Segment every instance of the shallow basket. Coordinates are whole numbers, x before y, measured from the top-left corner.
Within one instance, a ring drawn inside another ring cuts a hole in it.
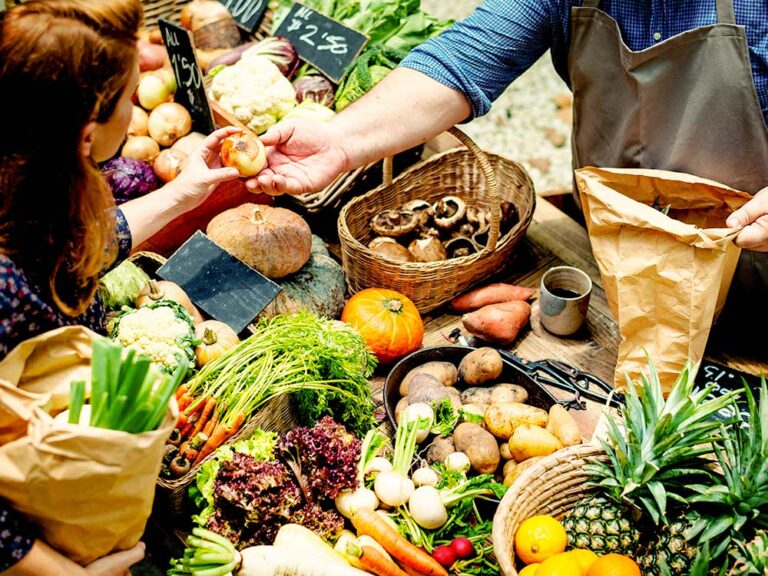
[[[293,410],[290,395],[280,395],[269,400],[243,424],[240,430],[225,441],[222,445],[229,445],[241,439],[248,437],[258,428],[282,434],[286,433],[300,425]],[[212,453],[200,463],[192,467],[189,472],[178,478],[172,480],[158,478],[157,485],[159,489],[158,498],[163,509],[173,516],[186,515],[188,506],[187,492],[194,479],[201,464],[213,457]],[[156,270],[166,262],[166,258],[158,254],[146,251],[133,253],[128,259],[151,276],[156,276]]]
[[[394,289],[408,296],[422,313],[428,312],[503,268],[532,220],[535,204],[533,183],[523,167],[509,158],[482,151],[470,138],[456,128],[449,131],[467,147],[440,153],[411,167],[393,180],[385,173],[384,183],[370,192],[349,201],[341,210],[338,221],[338,230],[342,253],[342,261],[350,292],[354,293],[366,288],[375,287]],[[491,224],[487,246],[473,255],[428,263],[398,263],[382,259],[366,246],[375,236],[369,225],[371,218],[379,211],[396,208],[411,200],[422,199],[432,203],[447,195],[456,195],[491,212]],[[513,203],[520,220],[499,238],[500,206],[505,201]]]
[[[584,466],[590,458],[605,456],[597,445],[580,445],[560,450],[533,465],[519,476],[503,497],[494,516],[492,536],[495,554],[504,576],[517,576],[522,566],[515,567],[514,536],[520,525],[525,519],[541,514],[545,514],[560,518],[586,496],[595,491],[586,484],[588,478],[584,470]]]

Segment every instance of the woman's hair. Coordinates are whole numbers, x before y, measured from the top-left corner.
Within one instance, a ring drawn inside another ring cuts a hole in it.
[[[83,312],[91,304],[102,268],[115,257],[113,198],[95,163],[81,154],[80,143],[83,128],[91,121],[102,123],[110,118],[137,62],[136,40],[143,16],[141,0],[39,0],[12,7],[0,19],[0,167],[0,253],[11,257],[39,287],[50,289],[51,297],[62,312],[73,317]]]

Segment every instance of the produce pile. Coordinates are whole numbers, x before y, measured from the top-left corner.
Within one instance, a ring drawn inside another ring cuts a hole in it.
[[[516,557],[529,565],[520,572],[525,576],[559,574],[598,576],[616,574],[652,576],[687,575],[692,576],[766,574],[768,563],[765,544],[768,539],[768,388],[763,377],[758,399],[745,384],[745,389],[711,397],[712,387],[694,391],[694,371],[686,366],[666,400],[653,367],[637,386],[627,386],[626,405],[620,417],[610,417],[607,437],[600,442],[607,457],[596,459],[585,468],[592,491],[559,521],[545,515],[524,520],[515,536]],[[583,571],[556,572],[583,562]],[[742,411],[736,401],[746,402],[747,412]],[[724,421],[714,417],[725,414]],[[563,552],[569,545],[574,551]]]

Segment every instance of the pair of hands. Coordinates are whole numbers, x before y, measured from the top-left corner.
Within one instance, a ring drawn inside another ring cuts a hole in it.
[[[246,187],[254,193],[262,192],[272,195],[309,193],[325,188],[342,172],[353,167],[343,145],[343,135],[335,134],[332,123],[321,123],[310,121],[294,121],[277,124],[260,138],[267,148],[267,167],[255,177],[246,181]],[[205,200],[219,183],[238,178],[237,170],[221,167],[219,152],[222,140],[227,136],[238,132],[238,128],[228,127],[214,132],[206,139],[199,155],[193,155],[188,162],[188,166],[175,181],[182,185],[183,193],[195,199],[196,205]],[[734,242],[741,248],[768,253],[768,186],[727,218],[727,227],[744,227]]]
[[[145,543],[139,542],[133,548],[126,550],[110,554],[99,559],[84,567],[85,572],[90,576],[131,576],[130,567],[139,562],[144,558],[145,552]]]

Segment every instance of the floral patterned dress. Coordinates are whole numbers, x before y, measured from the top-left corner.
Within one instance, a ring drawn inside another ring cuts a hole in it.
[[[10,509],[4,501],[0,500],[0,573],[6,571],[22,559],[29,552],[33,545],[35,539],[34,532],[30,526]]]
[[[9,258],[0,253],[0,360],[21,341],[39,334],[66,325],[83,325],[99,333],[106,333],[106,317],[98,292],[91,305],[82,315],[76,317],[64,316],[50,299],[49,292],[31,281],[24,271]],[[127,222],[121,210],[116,209],[116,227],[118,246],[118,254],[115,263],[119,263],[127,257],[130,251],[132,241]]]

